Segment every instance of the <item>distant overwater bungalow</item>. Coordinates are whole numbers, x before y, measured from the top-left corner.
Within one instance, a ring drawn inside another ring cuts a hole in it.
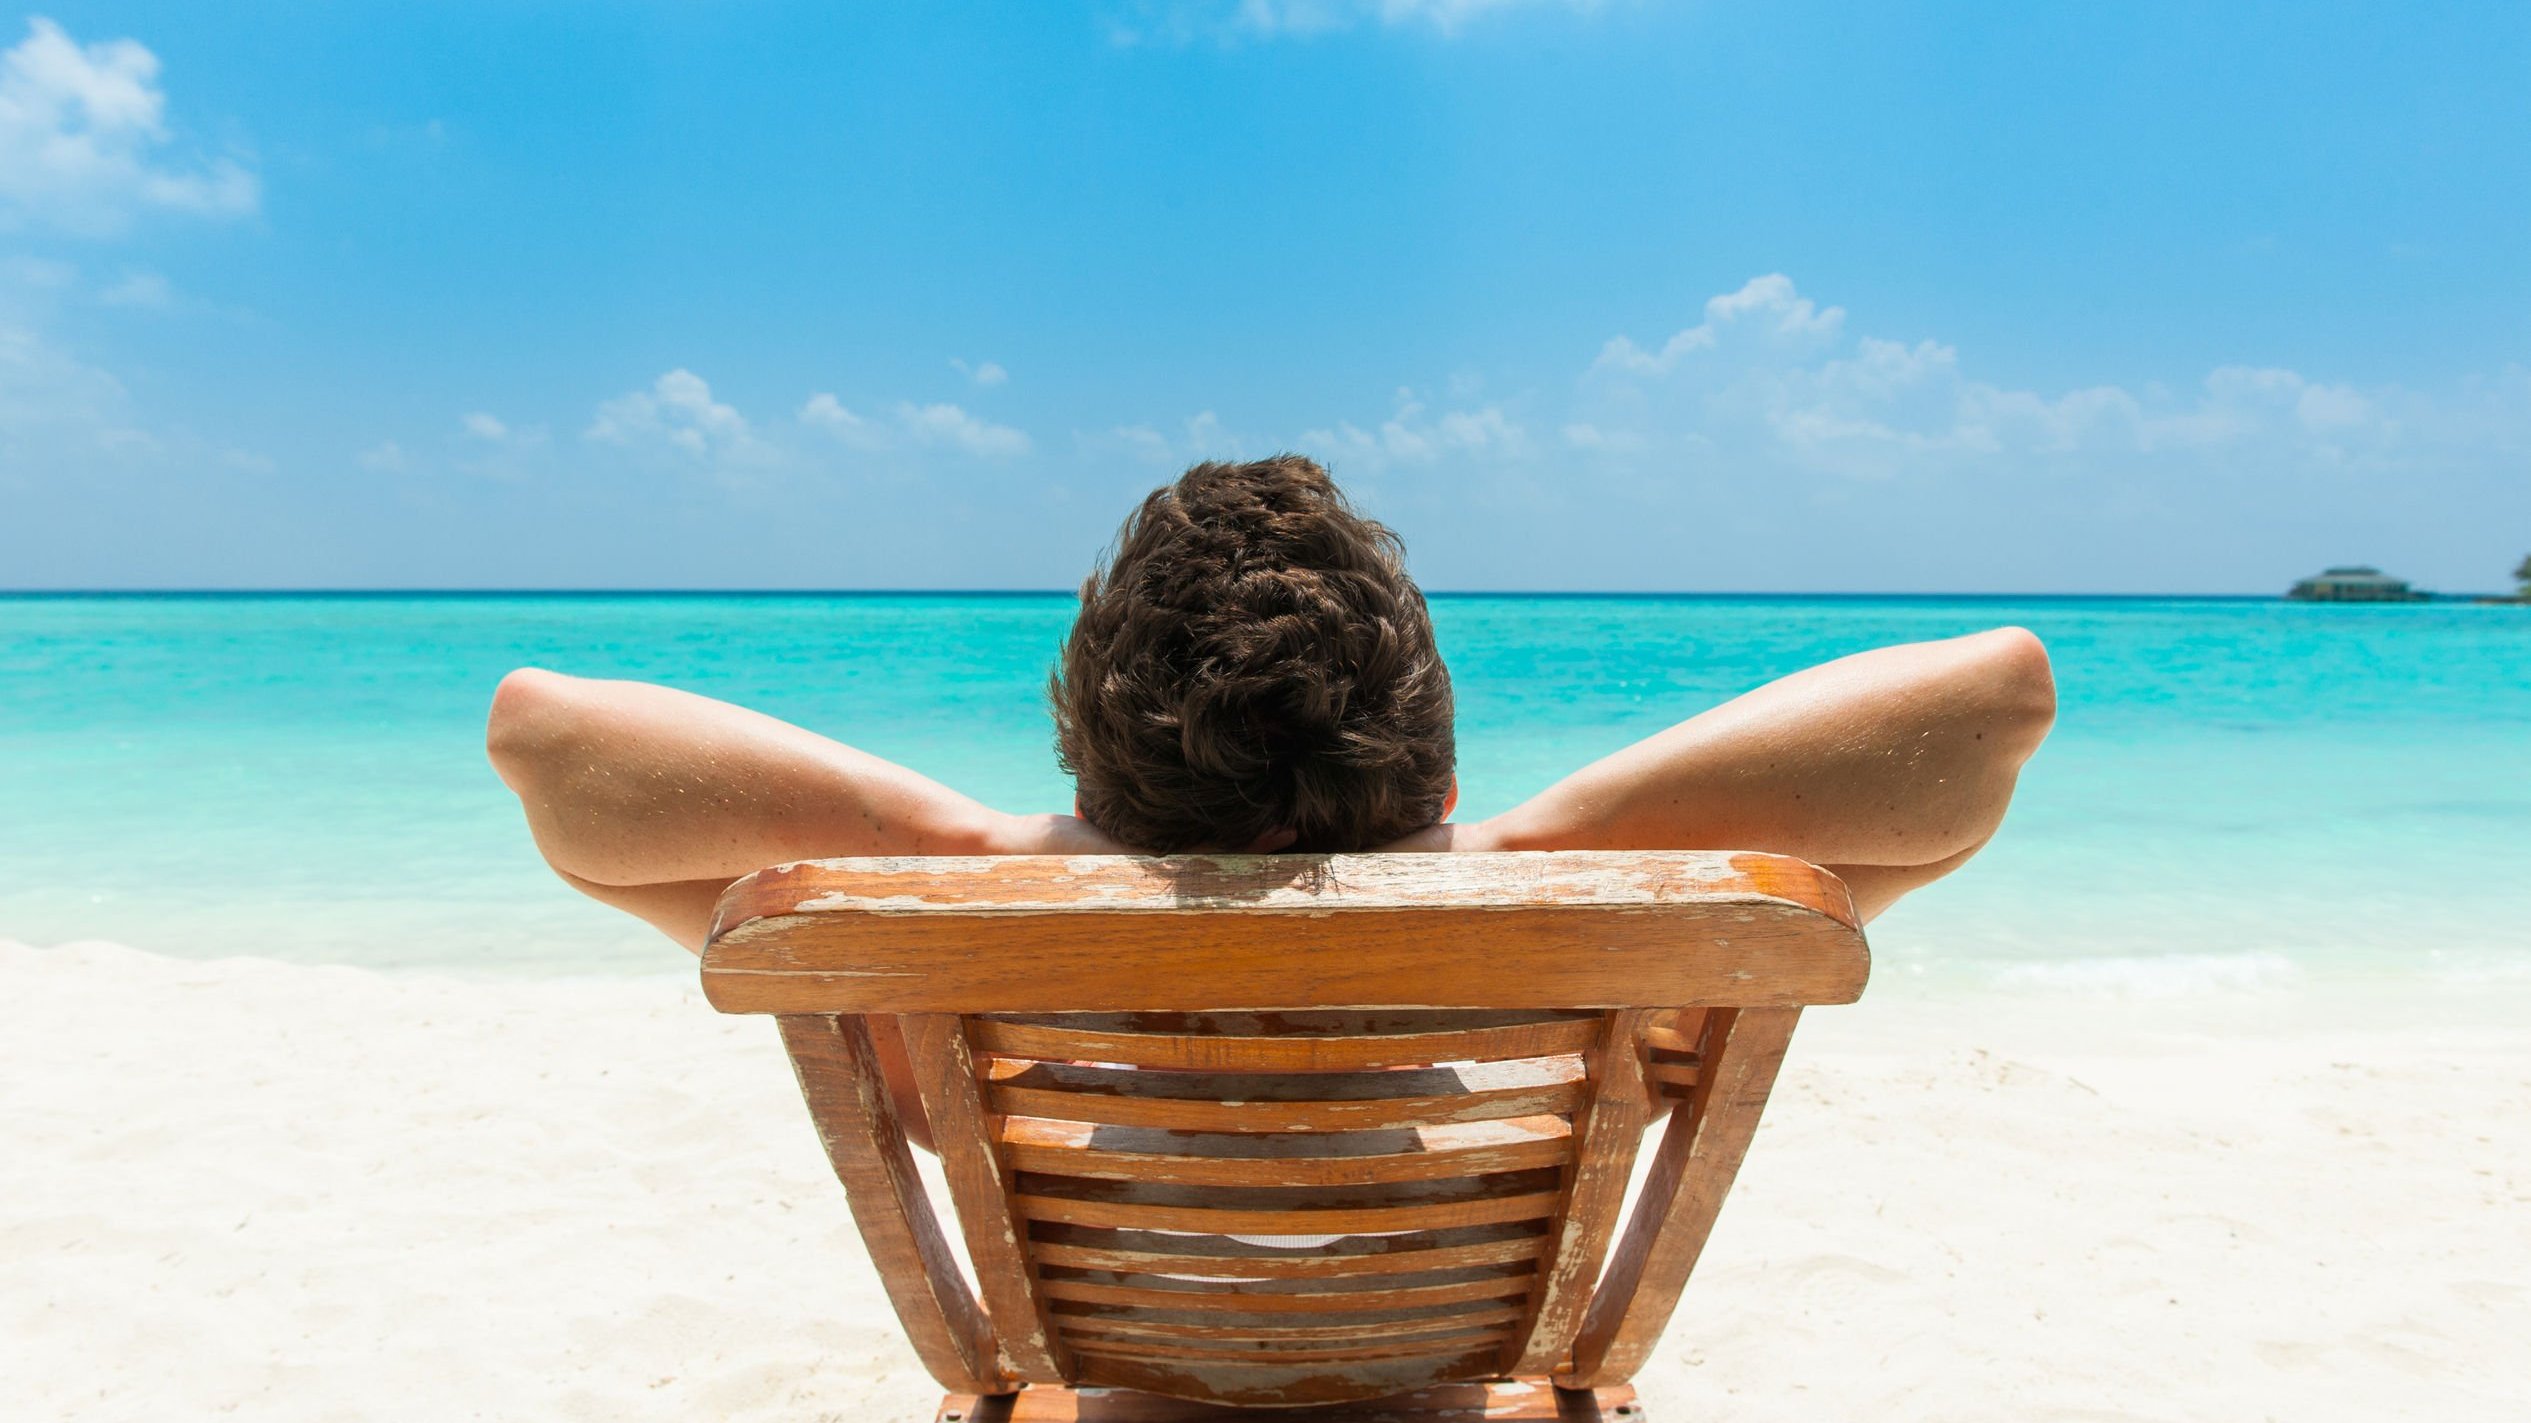
[[[2295,600],[2337,602],[2425,602],[2430,595],[2415,591],[2409,582],[2386,574],[2372,566],[2343,566],[2329,568],[2317,575],[2297,581],[2286,595]]]

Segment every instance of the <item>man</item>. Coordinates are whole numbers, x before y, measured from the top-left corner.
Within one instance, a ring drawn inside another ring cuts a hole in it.
[[[1456,798],[1450,691],[1421,593],[1405,572],[1395,536],[1356,514],[1317,464],[1291,454],[1249,464],[1201,464],[1147,498],[1125,526],[1110,564],[1090,578],[1051,690],[1061,756],[1079,786],[1074,815],[999,813],[907,769],[746,709],[665,688],[522,669],[503,679],[489,717],[488,750],[552,868],[576,889],[641,917],[699,952],[719,893],[735,878],[775,862],[851,855],[1706,848],[1775,851],[1823,864],[1844,878],[1866,918],[1965,863],[1996,830],[2022,767],[2053,724],[2055,691],[2037,638],[2018,627],[1855,654],[1778,680],[1581,769],[1504,815],[1466,824],[1446,820]]]

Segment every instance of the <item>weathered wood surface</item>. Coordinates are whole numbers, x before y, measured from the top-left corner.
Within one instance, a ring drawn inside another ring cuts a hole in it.
[[[1406,1355],[1339,1363],[1253,1362],[1200,1363],[1088,1356],[1082,1360],[1082,1384],[1181,1395],[1192,1393],[1207,1400],[1279,1409],[1300,1405],[1372,1399],[1442,1383],[1485,1377],[1497,1350],[1481,1345],[1467,1352]]]
[[[1034,1382],[1064,1382],[1070,1375],[1069,1364],[1044,1312],[1019,1235],[1011,1200],[1011,1173],[999,1153],[981,1099],[976,1069],[959,1018],[953,1015],[907,1015],[899,1020],[977,1280],[1003,1353],[1017,1376]]]
[[[1129,1032],[979,1018],[972,1028],[972,1040],[981,1051],[1025,1060],[1110,1063],[1163,1070],[1239,1072],[1349,1072],[1438,1063],[1493,1061],[1575,1053],[1594,1040],[1598,1025],[1592,1017],[1563,1017],[1543,1021],[1431,1031],[1364,1032],[1357,1035],[1258,1036],[1221,1034],[1199,1036],[1157,1032]]]
[[[1334,1324],[1297,1323],[1291,1317],[1263,1315],[1227,1317],[1180,1311],[1163,1317],[1160,1311],[1066,1305],[1065,1309],[1103,1310],[1059,1315],[1068,1335],[1079,1339],[1094,1336],[1183,1340],[1319,1342],[1419,1338],[1481,1326],[1511,1325],[1523,1314],[1517,1305],[1479,1304],[1471,1307],[1388,1311],[1397,1318],[1350,1319]]]
[[[1817,867],[1793,857],[1737,851],[1548,851],[1453,854],[907,857],[869,857],[802,861],[763,869],[731,886],[716,928],[759,915],[848,909],[891,916],[939,910],[1017,916],[1047,913],[1092,917],[1129,913],[1208,917],[1228,910],[1313,915],[1335,910],[1408,909],[1441,912],[1572,905],[1644,907],[1766,899],[1813,903],[1851,924],[1854,915],[1840,883]]]
[[[1036,1244],[1032,1251],[1041,1266],[1097,1269],[1256,1281],[1365,1278],[1438,1269],[1532,1261],[1544,1251],[1545,1237],[1533,1235],[1496,1242],[1361,1255],[1261,1254],[1218,1256],[1130,1251],[1047,1243]],[[1375,1237],[1392,1240],[1408,1237]]]
[[[1269,1341],[1234,1340],[1166,1343],[1087,1336],[1075,1340],[1078,1352],[1119,1358],[1183,1360],[1199,1364],[1244,1358],[1272,1362],[1351,1362],[1436,1353],[1459,1355],[1489,1345],[1498,1345],[1509,1336],[1509,1330],[1498,1328],[1448,1333],[1417,1340],[1351,1345],[1306,1344],[1286,1346]]]
[[[1134,1229],[1256,1235],[1303,1235],[1414,1231],[1539,1219],[1551,1215],[1562,1196],[1555,1170],[1532,1170],[1482,1178],[1398,1183],[1364,1187],[1200,1187],[1020,1174],[1016,1184],[1018,1209],[1030,1220]]]
[[[1553,1389],[1536,1382],[1515,1381],[1442,1386],[1385,1399],[1327,1407],[1282,1409],[1266,1414],[1145,1394],[1034,1388],[1013,1396],[986,1398],[954,1394],[943,1400],[934,1423],[1647,1423],[1632,1387],[1610,1387],[1586,1393]]]
[[[985,1314],[967,1287],[916,1171],[867,1028],[858,1018],[784,1016],[777,1020],[809,1111],[875,1268],[915,1351],[935,1379],[950,1389],[978,1393],[1000,1392],[1011,1386],[998,1367],[996,1342]]]
[[[1781,1006],[1852,1001],[1860,993],[1869,962],[1850,896],[1831,874],[1789,857],[1703,852],[1555,852],[1466,855],[917,858],[811,861],[757,872],[724,893],[702,973],[706,996],[730,1012],[984,1012],[1269,1009],[1384,1005],[1464,1008],[1588,1008],[1720,1004]]]
[[[1317,1291],[1306,1293],[1270,1293],[1229,1289],[1205,1291],[1124,1286],[1072,1280],[1046,1280],[1040,1287],[1053,1299],[1174,1309],[1216,1309],[1257,1314],[1329,1314],[1403,1309],[1427,1305],[1518,1299],[1527,1294],[1527,1277],[1502,1277],[1446,1284],[1392,1287],[1378,1290]]]
[[[1401,1205],[1284,1210],[1126,1204],[1022,1194],[1019,1207],[1030,1220],[1194,1232],[1256,1234],[1306,1234],[1432,1230],[1450,1226],[1545,1219],[1554,1210],[1559,1196],[1551,1189],[1488,1200],[1421,1202]]]
[[[909,1335],[941,1381],[974,1396],[1037,1381],[1004,1401],[967,1399],[976,1419],[1116,1420],[1226,1418],[1180,1399],[1274,1407],[1280,1419],[1458,1417],[1360,1401],[1416,1388],[1509,1418],[1602,1418],[1600,1396],[1536,1387],[1545,1380],[1612,1387],[1632,1375],[1666,1324],[1754,1131],[1801,1004],[1850,1001],[1869,964],[1844,888],[1824,871],[1768,855],[1545,855],[838,861],[779,867],[732,888],[704,966],[707,991],[725,1011],[778,1011],[810,1106]],[[881,1070],[877,1022],[901,1030],[985,1299],[968,1291],[923,1198]],[[1639,1202],[1603,1273],[1644,1122],[1676,1105]],[[1508,1373],[1535,1380],[1498,1397],[1457,1387]]]
[[[1312,1074],[1305,1078],[1273,1074],[1131,1070],[996,1058],[987,1067],[987,1101],[995,1112],[1098,1124],[1215,1133],[1259,1133],[1364,1131],[1570,1113],[1585,1096],[1584,1068],[1577,1057],[1559,1056],[1443,1067]]]
[[[1361,1185],[1480,1176],[1562,1165],[1572,1151],[1567,1125],[1553,1117],[1376,1132],[1256,1134],[1191,1133],[1030,1118],[1006,1118],[1002,1132],[1004,1159],[1017,1171],[1098,1179],[1231,1186],[1316,1186]]]
[[[1589,1057],[1590,1096],[1588,1105],[1571,1123],[1572,1164],[1566,1173],[1564,1198],[1549,1229],[1550,1246],[1539,1267],[1529,1299],[1530,1315],[1522,1342],[1507,1353],[1505,1373],[1544,1374],[1564,1361],[1590,1295],[1617,1220],[1648,1114],[1641,1045],[1650,1015],[1643,1009],[1626,1009],[1607,1014],[1600,1039]]]
[[[1152,1274],[1137,1270],[1123,1271],[1044,1265],[1040,1276],[1049,1284],[1059,1280],[1121,1285],[1164,1291],[1176,1296],[1193,1294],[1217,1297],[1338,1292],[1369,1296],[1386,1290],[1482,1280],[1514,1280],[1514,1290],[1524,1285],[1534,1269],[1534,1260],[1526,1260],[1378,1275],[1306,1276],[1271,1278],[1184,1277]]]
[[[1691,1098],[1673,1113],[1621,1243],[1596,1291],[1575,1344],[1569,1381],[1579,1388],[1631,1379],[1665,1329],[1753,1136],[1799,1016],[1799,1009],[1742,1009],[1709,1014],[1700,1051],[1707,1067]]]
[[[1297,1248],[1220,1235],[1187,1236],[1144,1230],[1108,1230],[1039,1221],[1030,1227],[1030,1248],[1041,1266],[1103,1269],[1255,1280],[1315,1280],[1414,1273],[1536,1260],[1546,1243],[1540,1222],[1523,1222],[1387,1235],[1347,1235]]]

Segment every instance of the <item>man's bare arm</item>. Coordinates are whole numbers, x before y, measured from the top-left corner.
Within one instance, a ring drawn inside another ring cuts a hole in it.
[[[703,697],[643,683],[583,679],[525,668],[504,679],[494,698],[487,733],[488,754],[505,783],[518,795],[537,845],[556,872],[581,891],[645,919],[692,949],[700,949],[717,895],[732,881],[765,865],[818,856],[1104,852],[1114,845],[1073,817],[1005,815],[900,766],[768,716]]]
[[[1868,651],[1785,677],[1583,768],[1511,812],[1473,825],[1451,827],[1398,848],[1501,849],[1750,849],[1793,855],[1827,866],[1844,877],[1867,917],[1964,862],[1991,837],[2008,804],[2020,769],[2054,722],[2054,689],[2045,650],[2027,630],[2007,628],[1972,636]]]

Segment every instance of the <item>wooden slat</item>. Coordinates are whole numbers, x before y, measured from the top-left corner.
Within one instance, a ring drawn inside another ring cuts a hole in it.
[[[1702,1069],[1701,1061],[1691,1059],[1685,1062],[1656,1060],[1647,1064],[1646,1071],[1648,1078],[1665,1097],[1680,1098],[1687,1096],[1701,1079]]]
[[[777,1021],[804,1098],[872,1262],[916,1354],[943,1387],[975,1393],[1001,1393],[1013,1386],[999,1369],[991,1324],[966,1285],[914,1166],[867,1027],[858,1019],[782,1016]]]
[[[875,917],[908,917],[943,911],[1003,919],[1057,913],[1102,919],[1130,915],[1208,921],[1240,913],[1299,915],[1402,910],[1462,915],[1574,904],[1647,908],[1684,905],[1731,905],[1748,898],[1810,900],[1851,917],[1851,901],[1833,875],[1789,856],[1733,851],[1552,851],[1437,855],[1343,854],[1131,856],[869,857],[798,861],[755,872],[724,896],[716,929],[761,914],[856,912]]]
[[[1391,1008],[1355,1009],[1178,1011],[1038,1012],[997,1014],[998,1021],[1087,1031],[1186,1037],[1307,1038],[1378,1036],[1460,1031],[1480,1027],[1507,1027],[1591,1018],[1589,1010],[1525,1008],[1507,1009]]]
[[[1370,1277],[1460,1266],[1534,1261],[1545,1247],[1544,1236],[1532,1235],[1495,1242],[1369,1255],[1211,1256],[1115,1250],[1061,1244],[1033,1243],[1031,1249],[1041,1265],[1242,1279],[1312,1280]]]
[[[1795,1009],[1741,1009],[1710,1014],[1701,1049],[1708,1068],[1693,1097],[1673,1114],[1619,1247],[1599,1285],[1574,1345],[1571,1383],[1578,1388],[1625,1382],[1638,1369],[1665,1328],[1722,1205],[1762,1113],[1800,1013]]]
[[[1028,1233],[1033,1244],[1060,1244],[1112,1250],[1246,1260],[1348,1259],[1397,1255],[1430,1261],[1433,1250],[1541,1238],[1543,1227],[1532,1221],[1438,1229],[1409,1233],[1328,1233],[1325,1239],[1298,1246],[1266,1239],[1270,1232],[1243,1232],[1239,1235],[1189,1234],[1139,1229],[1094,1229],[1055,1223],[1032,1223]]]
[[[1169,1156],[1255,1159],[1358,1158],[1569,1142],[1572,1125],[1562,1116],[1542,1115],[1461,1123],[1417,1124],[1395,1128],[1303,1133],[1233,1133],[1199,1132],[1018,1116],[1006,1118],[1002,1138],[1006,1143]]]
[[[1569,1127],[1557,1117],[1368,1133],[1249,1135],[1170,1132],[1143,1128],[1098,1127],[1083,1123],[1008,1117],[1002,1131],[1003,1157],[1015,1170],[1096,1179],[1230,1186],[1339,1186],[1450,1179],[1560,1166],[1570,1154]]]
[[[899,1022],[978,1282],[1005,1356],[1018,1376],[1033,1382],[1062,1382],[1070,1377],[1070,1363],[1043,1312],[1011,1205],[1011,1177],[997,1150],[982,1103],[974,1064],[958,1018],[948,1015],[908,1015]]]
[[[1525,1298],[1529,1280],[1518,1277],[1384,1290],[1298,1293],[1254,1293],[1229,1290],[1205,1291],[1168,1290],[1067,1280],[1048,1280],[1040,1287],[1050,1299],[1163,1308],[1212,1309],[1259,1314],[1320,1315],[1397,1309],[1422,1305]]]
[[[1642,1032],[1644,1046],[1656,1054],[1669,1053],[1693,1055],[1697,1046],[1697,1037],[1701,1032],[1703,1015],[1701,1011],[1676,1015],[1658,1014],[1647,1022]]]
[[[1227,1278],[1218,1276],[1184,1277],[1133,1271],[1092,1270],[1049,1265],[1042,1268],[1044,1281],[1066,1280],[1128,1286],[1182,1294],[1298,1294],[1331,1292],[1374,1293],[1379,1291],[1482,1280],[1511,1281],[1513,1290],[1526,1288],[1527,1277],[1534,1271],[1535,1261],[1520,1261],[1447,1269],[1428,1269],[1387,1274],[1325,1277]]]
[[[1263,1423],[1645,1423],[1633,1389],[1605,1388],[1588,1393],[1553,1389],[1535,1381],[1447,1384],[1367,1401],[1330,1406],[1277,1409]],[[1238,1415],[1215,1405],[1174,1399],[1137,1390],[1032,1388],[1019,1395],[992,1399],[954,1393],[944,1398],[933,1423],[1237,1423]]]
[[[1550,1229],[1551,1244],[1539,1267],[1520,1344],[1505,1351],[1506,1372],[1525,1374],[1548,1372],[1564,1361],[1601,1266],[1618,1216],[1648,1115],[1640,1045],[1649,1014],[1638,1008],[1609,1013],[1602,1038],[1590,1056],[1591,1101],[1574,1123],[1573,1164],[1566,1177],[1566,1194]]]
[[[1593,1040],[1596,1025],[1587,1017],[1449,1031],[1380,1034],[1355,1037],[1286,1037],[1192,1036],[1088,1030],[982,1018],[975,1020],[970,1037],[979,1050],[1002,1056],[1060,1062],[1112,1063],[1157,1069],[1245,1072],[1343,1072],[1444,1063],[1542,1057],[1580,1052]]]
[[[723,894],[701,973],[707,998],[727,1012],[991,1012],[1300,1009],[1351,1006],[1536,1009],[1728,1003],[1780,1006],[1853,1001],[1869,970],[1852,899],[1833,875],[1788,857],[1712,852],[1557,852],[1532,854],[1288,856],[909,858],[805,862],[751,874]]]
[[[1099,1226],[1233,1233],[1277,1233],[1300,1234],[1422,1230],[1448,1226],[1539,1219],[1552,1213],[1559,1195],[1551,1190],[1522,1196],[1463,1202],[1427,1202],[1391,1207],[1336,1208],[1283,1211],[1250,1211],[1059,1199],[1024,1194],[1018,1198],[1020,1209],[1030,1219]]]
[[[1562,1141],[1543,1141],[1510,1145],[1356,1158],[1239,1158],[1155,1155],[1015,1143],[1006,1148],[1014,1169],[1080,1178],[1229,1186],[1361,1185],[1435,1180],[1558,1166],[1568,1158]]]
[[[1437,1353],[1464,1353],[1493,1344],[1498,1347],[1510,1331],[1499,1329],[1465,1331],[1397,1341],[1384,1346],[1374,1344],[1284,1347],[1270,1342],[1222,1341],[1212,1344],[1076,1337],[1072,1344],[1080,1353],[1122,1358],[1175,1359],[1199,1363],[1214,1363],[1245,1358],[1269,1362],[1336,1362]]]
[[[1019,1208],[1030,1219],[1087,1225],[1229,1234],[1296,1235],[1422,1230],[1533,1219],[1550,1214],[1560,1198],[1556,1173],[1533,1171],[1477,1179],[1401,1183],[1370,1187],[1290,1188],[1194,1187],[1021,1174],[1016,1185]]]
[[[1518,1306],[1504,1305],[1408,1313],[1407,1317],[1385,1320],[1350,1320],[1337,1324],[1295,1324],[1286,1319],[1267,1317],[1231,1320],[1197,1314],[1170,1317],[1153,1311],[1060,1317],[1067,1335],[1167,1339],[1310,1340],[1324,1341],[1402,1338],[1476,1326],[1513,1325],[1522,1315]]]
[[[1181,1234],[1139,1229],[1099,1229],[1054,1222],[1031,1222],[1029,1247],[1047,1268],[1086,1267],[1141,1272],[1167,1272],[1228,1279],[1319,1279],[1429,1272],[1436,1269],[1532,1262],[1544,1246],[1544,1221],[1528,1220],[1397,1234],[1339,1235],[1295,1248],[1264,1241],[1264,1235]]]
[[[998,1058],[987,1061],[987,1103],[994,1112],[1116,1125],[1213,1132],[1257,1132],[1374,1130],[1428,1123],[1466,1122],[1572,1112],[1586,1095],[1579,1059],[1557,1056],[1436,1067],[1299,1075],[1130,1070]]]
[[[1373,1359],[1344,1364],[1240,1363],[1207,1364],[1198,1372],[1180,1363],[1091,1357],[1082,1361],[1081,1384],[1139,1390],[1247,1406],[1280,1408],[1386,1397],[1408,1389],[1486,1376],[1496,1352],[1490,1348],[1459,1355],[1436,1355]]]

